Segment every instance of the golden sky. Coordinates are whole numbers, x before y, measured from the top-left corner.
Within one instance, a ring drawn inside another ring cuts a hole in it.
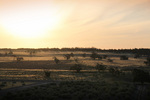
[[[0,48],[35,48],[56,47],[60,48],[63,47],[86,47],[109,48],[150,48],[150,0],[0,0]]]

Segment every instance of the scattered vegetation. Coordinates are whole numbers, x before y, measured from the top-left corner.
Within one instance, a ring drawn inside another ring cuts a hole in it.
[[[108,56],[107,55],[103,55],[103,59],[107,59]]]
[[[106,70],[106,66],[101,63],[102,64],[97,63],[96,68],[100,73],[101,69],[102,71]]]
[[[150,77],[149,72],[143,71],[145,70],[137,69],[133,69],[132,73],[133,75],[133,82],[141,82],[141,84],[144,84],[144,82],[150,82]]]
[[[78,73],[82,70],[82,66],[84,65],[80,64],[75,64],[75,65],[70,67],[70,70],[74,70]]]
[[[86,57],[86,53],[83,53],[82,56],[83,57],[85,58]]]
[[[61,63],[60,62],[60,60],[56,57],[52,57],[54,58],[54,62],[57,64]]]
[[[147,57],[147,61],[144,61],[144,63],[149,66],[150,66],[150,57]]]
[[[17,57],[16,60],[17,58],[17,62],[19,62],[25,59],[22,58],[24,57]]]
[[[135,93],[137,88],[131,85],[135,82],[139,82],[143,84],[150,81],[149,71],[150,71],[148,66],[144,66],[144,63],[147,65],[150,65],[150,60],[148,57],[144,56],[144,52],[140,53],[141,58],[132,60],[134,58],[133,54],[137,54],[135,53],[131,54],[131,59],[130,61],[126,55],[120,57],[124,52],[125,54],[127,50],[109,50],[109,51],[118,54],[112,54],[108,55],[105,50],[101,50],[103,53],[99,52],[100,50],[96,49],[90,49],[88,54],[82,52],[82,51],[77,54],[77,52],[69,51],[72,53],[65,52],[55,55],[51,61],[32,61],[19,63],[13,62],[6,62],[8,63],[1,62],[0,65],[2,69],[0,74],[0,78],[5,79],[5,78],[10,79],[14,76],[14,79],[25,79],[45,80],[49,79],[61,81],[69,81],[71,82],[66,82],[55,85],[55,83],[51,86],[46,85],[42,87],[38,87],[34,90],[29,91],[21,94],[9,94],[11,99],[12,95],[16,98],[15,100],[24,98],[32,100],[32,96],[35,99],[43,98],[50,100],[63,100],[79,100],[77,99],[84,100],[111,100],[109,99],[118,100],[134,100]],[[21,54],[17,53],[13,50],[13,55],[9,56],[7,49],[7,58],[11,58],[15,54],[16,59],[18,62],[22,61],[24,56],[30,58],[28,53]],[[50,54],[49,49],[43,49],[42,55]],[[131,69],[136,68],[138,64],[142,64],[142,69],[134,69],[131,73]],[[70,61],[70,62],[62,60],[60,65],[60,60],[63,59],[62,56],[63,54],[65,59]],[[122,61],[118,60],[119,57],[122,60],[129,60],[127,62]],[[7,95],[1,100],[5,100],[9,97]],[[1,54],[2,58],[5,54],[4,50]],[[92,54],[89,56],[90,50],[93,50]],[[51,69],[54,71],[44,70],[40,69]],[[128,63],[136,65],[136,66],[127,65]],[[5,85],[6,84],[0,84],[0,88]],[[113,63],[107,63],[109,62],[113,62],[113,58],[116,61]],[[69,69],[74,71],[77,73],[72,73]],[[71,81],[78,81],[83,80],[78,83]],[[105,73],[100,74],[97,72],[105,72]],[[107,59],[107,57],[113,57],[111,59]],[[143,63],[144,59],[148,60],[147,61]],[[22,86],[27,84],[22,83]],[[2,68],[8,69],[7,71]],[[23,57],[17,57],[21,55]],[[100,60],[94,60],[98,58]],[[35,56],[37,57],[40,53]],[[56,50],[60,49],[53,49]],[[62,51],[65,50],[61,49]],[[118,76],[120,77],[113,77]],[[43,58],[45,59],[43,55]],[[28,70],[31,69],[31,71]],[[133,76],[133,82],[132,81]],[[99,81],[99,83],[96,82]],[[15,82],[12,83],[15,84]]]
[[[79,59],[78,58],[74,58],[74,61],[77,63],[79,63]]]
[[[142,57],[138,54],[136,54],[135,53],[134,58],[137,58],[135,59]]]
[[[122,56],[120,56],[120,60],[128,60],[128,57],[124,55]]]
[[[69,56],[74,57],[74,54],[72,53],[69,54],[71,55]]]
[[[92,52],[91,56],[90,56],[93,60],[97,59],[102,60],[103,57],[95,52]]]
[[[44,78],[50,78],[51,72],[52,71],[44,70]]]
[[[38,86],[21,91],[20,91],[16,93],[10,93],[10,92],[3,96],[2,97],[1,99],[4,100],[36,100],[57,100],[135,100],[135,94],[136,88],[134,85],[130,84],[122,84],[117,82],[112,84],[108,83],[107,83],[104,81],[100,82],[96,82],[80,81],[75,82],[69,81],[71,82],[63,82],[59,83],[59,85],[52,83],[46,85]]]
[[[110,73],[115,76],[119,76],[120,74],[124,74],[123,73],[118,67],[110,67],[109,70]]]
[[[64,57],[67,61],[68,60],[71,58],[70,54],[65,54]]]
[[[108,59],[108,62],[113,62],[113,60],[112,59]]]

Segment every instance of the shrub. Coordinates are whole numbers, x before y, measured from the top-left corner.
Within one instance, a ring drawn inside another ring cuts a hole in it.
[[[108,59],[108,62],[113,62],[113,60],[112,59]]]
[[[72,53],[69,54],[71,55],[69,56],[74,57],[74,54]]]
[[[85,58],[86,57],[86,53],[83,53],[82,56],[83,57]]]
[[[123,72],[119,70],[118,67],[113,67],[115,68],[110,67],[112,68],[109,68],[109,72],[113,74],[114,75],[118,76]]]
[[[23,57],[17,57],[16,60],[17,58],[17,62],[19,62],[23,60]]]
[[[60,61],[58,58],[54,57],[54,60],[57,65]]]
[[[78,64],[73,65],[75,66],[70,67],[70,70],[76,70],[77,73],[81,72],[79,71],[82,70],[82,66],[84,65]]]
[[[109,72],[113,74],[115,73],[115,69],[113,68],[109,68]]]
[[[99,55],[97,55],[97,58],[100,60],[102,60],[103,57]]]
[[[65,54],[64,57],[67,61],[68,60],[71,58],[70,54]]]
[[[140,55],[139,54],[135,54],[134,57],[135,58],[140,58]]]
[[[107,55],[103,55],[103,59],[106,59],[107,57]]]
[[[120,56],[120,60],[128,60],[128,57],[124,55],[122,56]]]
[[[94,60],[97,58],[98,54],[96,52],[92,52],[91,56],[90,57]]]
[[[144,82],[149,82],[150,81],[150,77],[149,73],[143,70],[139,69],[133,69],[132,73],[133,75],[133,82],[141,82],[141,84],[144,84]]]
[[[150,57],[147,57],[147,61],[144,61],[144,63],[149,66],[150,66]]]
[[[97,63],[96,68],[100,73],[101,69],[103,72],[106,68],[106,66],[102,64]]]
[[[8,54],[12,55],[14,53],[10,50]]]
[[[102,56],[97,54],[96,52],[92,52],[91,56],[90,56],[93,60],[97,59],[102,60]]]
[[[5,52],[5,56],[9,55],[7,54],[9,53]]]
[[[77,64],[79,61],[79,59],[78,58],[74,58],[74,60]]]
[[[52,71],[44,71],[44,77],[46,78],[50,78],[51,72]]]

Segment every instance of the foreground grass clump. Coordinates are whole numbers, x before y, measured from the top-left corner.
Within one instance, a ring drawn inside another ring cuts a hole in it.
[[[104,82],[96,82],[78,81],[74,82],[70,81],[71,82],[62,82],[58,84],[57,83],[53,83],[36,87],[31,88],[26,90],[20,91],[19,91],[16,93],[9,93],[1,98],[3,99],[1,100],[10,100],[8,99],[15,100],[53,100],[134,100],[135,94],[135,87],[131,84],[125,83],[127,84],[122,83],[118,83],[116,82],[112,84]]]

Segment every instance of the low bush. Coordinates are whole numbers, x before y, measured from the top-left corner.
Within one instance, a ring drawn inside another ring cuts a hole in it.
[[[102,64],[97,63],[96,67],[96,71],[97,69],[100,73],[101,69],[103,72],[106,68],[106,66],[101,63]]]
[[[50,78],[51,72],[52,71],[44,71],[44,77],[46,78]]]
[[[82,66],[84,65],[80,64],[75,64],[75,65],[70,67],[70,70],[75,70],[77,73],[81,72],[79,71],[82,70]]]

